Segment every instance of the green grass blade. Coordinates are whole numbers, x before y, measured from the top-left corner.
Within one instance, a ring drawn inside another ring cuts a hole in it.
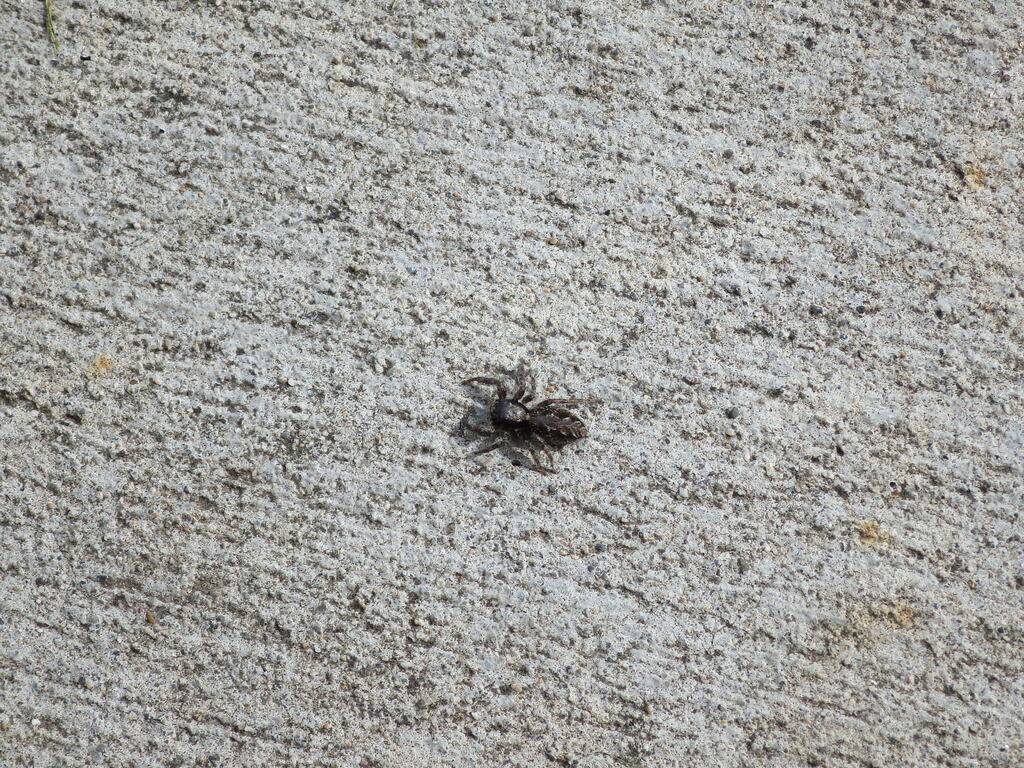
[[[54,48],[55,52],[59,52],[59,42],[54,27],[52,11],[52,0],[44,0],[45,14],[45,24],[47,33],[50,41]]]

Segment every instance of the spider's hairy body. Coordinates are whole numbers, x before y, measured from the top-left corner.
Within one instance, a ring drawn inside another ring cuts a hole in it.
[[[510,395],[501,379],[490,377],[475,377],[465,380],[463,384],[479,383],[496,387],[497,399],[488,411],[494,431],[487,432],[471,427],[473,431],[500,439],[494,443],[474,453],[478,454],[493,450],[501,446],[505,440],[512,440],[529,449],[534,459],[535,467],[540,471],[553,472],[553,459],[550,448],[562,446],[588,436],[587,427],[580,418],[565,406],[599,402],[593,399],[557,398],[544,400],[534,405],[529,405],[535,398],[535,383],[533,375],[523,364],[515,373],[501,372],[512,377],[515,383],[515,391]],[[543,451],[549,461],[547,466],[540,463],[538,449]]]

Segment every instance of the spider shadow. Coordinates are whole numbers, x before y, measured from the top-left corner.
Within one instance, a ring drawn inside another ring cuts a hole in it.
[[[479,449],[499,440],[502,444],[491,452],[501,454],[515,466],[527,469],[543,475],[552,473],[538,468],[530,454],[516,438],[498,433],[492,437],[482,432],[492,430],[487,416],[488,412],[486,408],[474,407],[467,411],[452,434],[461,438],[461,442],[468,448]],[[482,454],[476,454],[471,451],[465,458],[479,465]],[[476,419],[471,418],[475,415]]]

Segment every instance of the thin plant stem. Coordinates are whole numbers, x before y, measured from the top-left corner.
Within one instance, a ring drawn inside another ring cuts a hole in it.
[[[45,24],[47,33],[50,41],[54,48],[55,52],[59,52],[59,42],[55,31],[52,12],[52,0],[44,0],[45,16]]]

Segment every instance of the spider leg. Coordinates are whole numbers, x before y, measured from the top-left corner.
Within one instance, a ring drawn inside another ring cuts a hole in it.
[[[479,449],[475,451],[470,454],[472,456],[477,456],[494,450],[500,447],[504,444],[504,441],[500,440],[496,442],[483,448]]]
[[[507,395],[505,384],[498,379],[491,377],[482,377],[473,377],[460,382],[464,385],[468,385],[474,383],[478,383],[495,387],[497,391],[498,399],[506,399]]]
[[[545,466],[540,460],[540,454],[535,447],[529,446],[529,450],[534,464],[534,469],[539,472],[547,474],[553,473],[556,471],[551,467]]]
[[[602,402],[598,399],[594,398],[555,398],[545,400],[534,406],[534,410],[553,405],[593,404]]]
[[[527,392],[520,402],[528,403],[536,397],[536,381],[534,373],[528,368],[526,373],[527,377]]]
[[[541,441],[550,466],[554,472],[554,458],[552,453],[549,447],[550,443],[543,439]]]
[[[512,395],[512,399],[521,402],[523,397],[527,390],[525,375],[525,364],[521,362],[514,371],[502,369],[501,373],[510,378],[513,382],[515,387],[515,391]]]
[[[540,471],[553,473],[555,472],[553,455],[548,446],[548,443],[539,435],[533,435],[527,444],[535,463]],[[544,467],[538,460],[538,447],[542,449],[548,461],[548,466]]]

